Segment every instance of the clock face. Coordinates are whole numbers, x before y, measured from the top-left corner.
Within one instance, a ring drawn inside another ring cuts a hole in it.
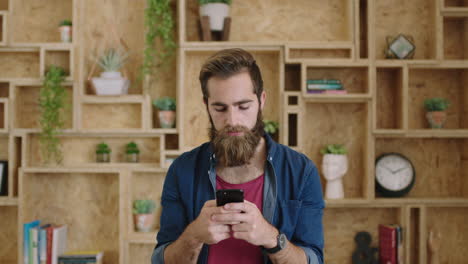
[[[415,177],[415,173],[414,168],[410,161],[405,157],[399,154],[393,153],[385,154],[381,156],[377,159],[376,166],[376,184],[377,189],[385,195],[390,196],[401,196],[407,193],[411,188],[414,183]]]

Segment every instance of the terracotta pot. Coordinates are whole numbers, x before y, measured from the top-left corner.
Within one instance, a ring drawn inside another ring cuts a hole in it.
[[[443,126],[446,120],[446,112],[444,111],[431,111],[433,112],[428,112],[426,113],[426,117],[428,121],[431,128],[443,128]]]
[[[175,111],[159,111],[159,119],[160,127],[163,128],[173,128],[175,124]]]
[[[134,214],[134,218],[135,230],[139,232],[148,232],[152,231],[154,224],[155,218],[154,214]]]

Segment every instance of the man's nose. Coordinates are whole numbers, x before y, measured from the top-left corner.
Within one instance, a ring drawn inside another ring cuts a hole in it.
[[[238,114],[236,110],[234,109],[230,109],[227,115],[227,125],[234,126],[238,125],[239,120],[238,119]]]

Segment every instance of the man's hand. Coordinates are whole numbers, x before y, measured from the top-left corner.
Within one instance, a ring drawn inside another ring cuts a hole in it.
[[[244,240],[251,244],[268,248],[274,248],[277,244],[278,230],[265,220],[262,214],[259,210],[256,205],[248,201],[244,201],[243,203],[231,203],[224,205],[222,214],[216,214],[213,216],[213,220],[220,224],[230,225],[233,232],[233,237],[235,238]]]
[[[215,244],[230,237],[230,232],[231,230],[229,224],[216,221],[212,218],[216,215],[232,214],[232,211],[225,210],[223,207],[216,207],[216,200],[208,200],[204,205],[199,215],[195,220],[189,227],[191,235],[201,243],[210,244]]]

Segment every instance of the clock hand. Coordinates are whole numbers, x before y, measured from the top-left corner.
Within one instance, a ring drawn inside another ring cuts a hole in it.
[[[395,171],[394,173],[399,173],[397,172],[410,168],[408,167],[405,167],[401,168]]]
[[[393,170],[382,164],[382,167],[389,171],[393,174],[395,173]]]

